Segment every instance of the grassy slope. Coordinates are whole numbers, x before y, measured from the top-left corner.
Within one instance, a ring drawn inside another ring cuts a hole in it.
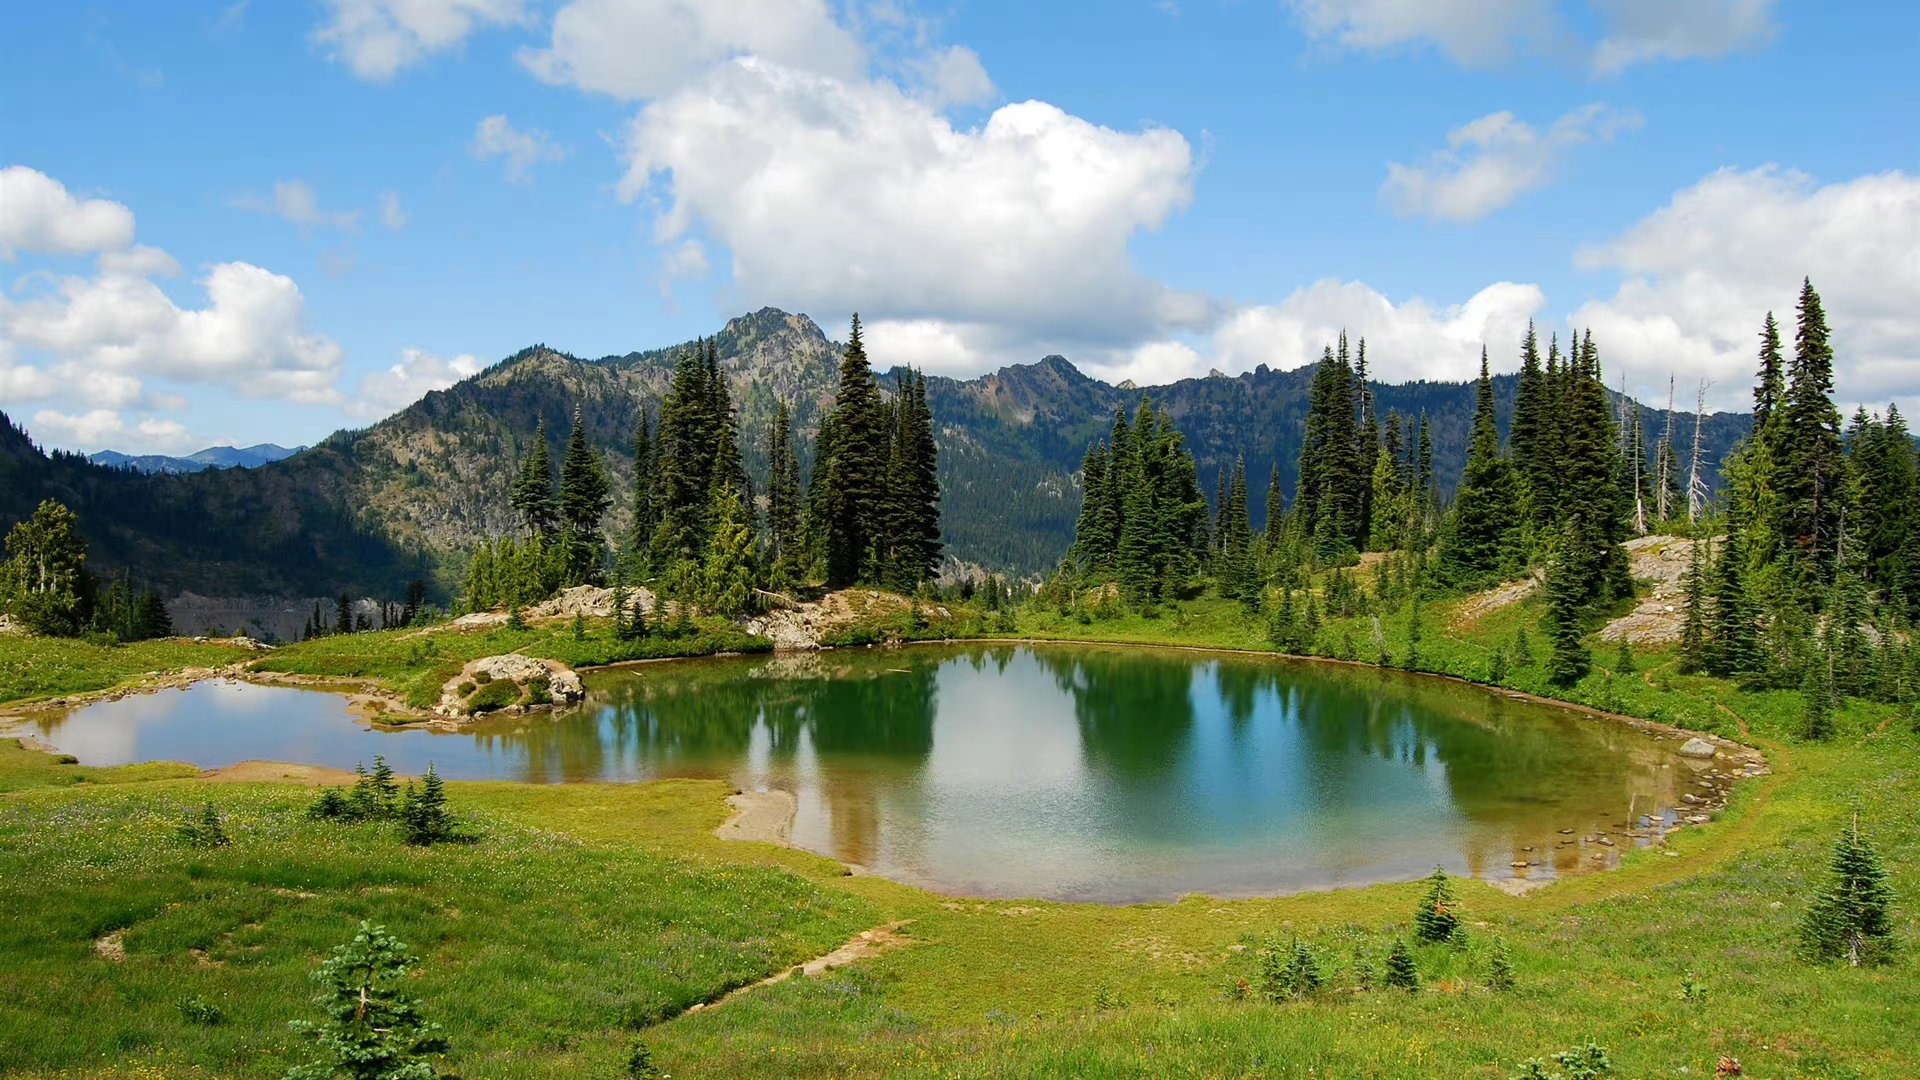
[[[873,878],[841,877],[837,865],[804,853],[713,840],[724,786],[693,781],[641,786],[454,785],[455,800],[492,820],[487,844],[414,856],[373,827],[334,831],[296,821],[286,789],[179,782],[0,797],[0,896],[9,917],[0,982],[47,982],[77,996],[0,1004],[0,1045],[51,1023],[48,1010],[86,1004],[97,1015],[68,1051],[42,1040],[20,1059],[58,1062],[72,1076],[126,1048],[128,1063],[157,1055],[161,1075],[275,1075],[287,1044],[278,1022],[306,1012],[298,971],[361,913],[388,920],[428,958],[419,989],[450,1028],[466,1075],[616,1075],[626,1008],[663,954],[647,946],[670,912],[700,928],[754,926],[770,944],[744,960],[722,946],[663,952],[695,996],[843,939],[849,929],[905,918],[914,944],[821,979],[790,981],[648,1030],[657,1058],[673,1076],[925,1076],[1505,1077],[1516,1061],[1592,1038],[1612,1048],[1618,1076],[1711,1075],[1716,1055],[1733,1054],[1757,1077],[1909,1077],[1920,1073],[1909,1027],[1920,1010],[1920,741],[1890,709],[1856,701],[1840,715],[1842,736],[1828,747],[1795,744],[1796,695],[1745,694],[1712,680],[1671,676],[1665,655],[1642,653],[1632,676],[1592,676],[1572,696],[1745,737],[1769,751],[1777,775],[1741,786],[1722,822],[1675,837],[1676,857],[1637,851],[1621,870],[1555,884],[1521,899],[1463,882],[1474,947],[1421,951],[1429,991],[1352,993],[1347,963],[1355,944],[1374,952],[1407,923],[1418,887],[1392,886],[1265,900],[1109,907],[944,899]],[[1892,873],[1906,958],[1872,972],[1809,967],[1791,959],[1792,928],[1849,802],[1857,800]],[[1196,601],[1157,621],[1126,617],[1089,626],[1024,615],[1020,634],[1263,648],[1262,635],[1224,602]],[[1295,933],[1325,952],[1332,988],[1313,1002],[1276,1006],[1232,1000],[1233,980],[1254,974],[1249,943]],[[1439,604],[1427,610],[1422,664],[1482,678],[1488,649],[1539,614],[1524,604],[1454,631]],[[209,795],[236,810],[237,847],[208,855],[157,842],[126,855],[125,836],[161,836],[177,806]],[[1511,944],[1522,982],[1511,998],[1480,988],[1484,945],[1495,935]],[[189,1028],[171,1002],[192,993],[243,999],[225,1028]],[[130,917],[125,965],[93,959],[89,938],[119,914]],[[0,761],[15,788],[75,771],[22,754]],[[290,879],[321,881],[312,900],[261,907],[261,890]],[[58,866],[56,904],[14,869],[46,859]],[[56,817],[76,840],[52,849],[37,830]],[[1404,652],[1404,615],[1385,624],[1391,652]],[[1706,990],[1704,1003],[1679,999],[1688,970]],[[201,943],[227,967],[201,967],[187,950]],[[763,929],[798,907],[800,925]],[[681,867],[683,876],[658,885],[659,866]],[[1521,668],[1508,682],[1527,689],[1536,672]]]
[[[0,704],[100,690],[138,681],[141,676],[193,667],[219,667],[253,655],[249,650],[216,643],[196,644],[186,639],[176,638],[111,646],[97,645],[78,640],[0,634]]]

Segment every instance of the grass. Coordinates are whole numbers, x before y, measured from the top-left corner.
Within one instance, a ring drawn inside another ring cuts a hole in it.
[[[250,650],[216,642],[197,644],[181,637],[117,645],[98,645],[83,640],[19,635],[0,635],[0,703],[22,702],[100,690],[138,681],[143,676],[177,671],[189,667],[220,667],[254,655]]]
[[[1386,941],[1409,930],[1419,883],[1261,899],[1111,907],[942,897],[863,875],[806,852],[715,839],[727,786],[703,780],[630,785],[450,785],[454,803],[484,823],[480,844],[418,851],[401,847],[387,826],[317,826],[298,816],[308,790],[148,778],[153,765],[93,772],[1,746],[0,820],[0,984],[21,989],[0,999],[0,1069],[69,1077],[277,1076],[295,1051],[283,1021],[310,1013],[303,973],[363,915],[385,921],[426,960],[413,990],[449,1029],[463,1075],[618,1077],[626,1043],[639,1033],[673,1077],[1507,1077],[1519,1062],[1592,1039],[1610,1048],[1618,1077],[1711,1076],[1721,1054],[1768,1080],[1890,1080],[1920,1075],[1911,1026],[1920,1002],[1920,741],[1894,708],[1852,700],[1831,743],[1798,741],[1798,694],[1741,691],[1714,679],[1676,675],[1669,652],[1640,650],[1631,674],[1596,673],[1561,696],[1730,735],[1767,750],[1775,774],[1739,785],[1718,822],[1626,856],[1620,870],[1563,880],[1520,898],[1472,881],[1458,883],[1469,946],[1421,946],[1422,993],[1355,988],[1354,949],[1382,968]],[[1794,958],[1795,929],[1838,828],[1855,806],[1890,870],[1902,954],[1893,966],[1860,970],[1810,966]],[[1200,597],[1146,619],[1130,615],[1089,623],[1023,611],[1016,635],[1268,650],[1263,628],[1229,602]],[[1537,601],[1456,628],[1449,603],[1427,605],[1420,666],[1484,681],[1492,652],[1524,625],[1543,658]],[[316,673],[405,680],[458,658],[451,634],[436,657],[409,659],[406,642],[368,633],[277,652]],[[819,978],[796,978],[672,1020],[676,1009],[830,948],[858,929],[901,920],[911,944]],[[1239,997],[1263,944],[1300,938],[1320,956],[1329,985],[1311,999],[1278,1005]],[[224,809],[234,844],[209,853],[170,840],[179,812],[210,797]],[[1510,995],[1486,989],[1485,954],[1496,937],[1510,947],[1520,983]],[[1369,648],[1371,620],[1330,623],[1320,647],[1338,652],[1343,631]],[[179,1004],[194,997],[216,1006],[226,1023],[194,1025]],[[124,927],[125,962],[93,955],[98,935]],[[1407,651],[1406,611],[1382,620],[1391,655]],[[1513,689],[1549,691],[1536,665],[1508,672]],[[564,630],[522,643],[532,651],[580,646]],[[491,653],[521,639],[477,634]]]
[[[540,658],[560,660],[576,668],[647,659],[710,655],[720,652],[767,652],[771,644],[722,622],[701,620],[691,633],[679,636],[652,635],[627,642],[614,636],[609,620],[589,620],[585,636],[575,639],[570,624],[538,624],[515,630],[503,626],[466,634],[448,628],[424,634],[413,631],[377,631],[324,637],[279,648],[252,664],[256,670],[324,678],[369,680],[405,699],[410,708],[429,709],[439,698],[442,686],[467,662],[489,656],[517,652]]]

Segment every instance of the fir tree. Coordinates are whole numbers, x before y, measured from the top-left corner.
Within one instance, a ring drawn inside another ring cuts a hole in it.
[[[1779,406],[1779,435],[1774,457],[1780,516],[1778,532],[1786,544],[1801,586],[1825,581],[1832,564],[1840,511],[1844,466],[1840,442],[1840,416],[1831,399],[1834,361],[1821,300],[1809,282],[1804,282],[1799,304],[1794,357],[1789,367],[1787,387]]]
[[[1860,835],[1857,811],[1835,844],[1827,884],[1815,898],[1800,924],[1802,951],[1810,959],[1820,963],[1844,959],[1852,966],[1880,963],[1892,957],[1894,946],[1891,911],[1892,896],[1885,871],[1873,847]]]
[[[1548,600],[1547,631],[1550,643],[1549,676],[1552,682],[1563,687],[1576,683],[1586,675],[1591,665],[1591,658],[1582,640],[1582,625],[1584,610],[1581,594],[1581,586],[1572,563],[1563,552],[1557,553],[1548,566],[1546,588]],[[1570,542],[1575,534],[1569,528],[1565,542]]]
[[[1688,673],[1702,671],[1707,669],[1707,623],[1705,609],[1706,587],[1705,562],[1709,541],[1704,537],[1696,537],[1691,541],[1688,567],[1683,576],[1685,596],[1685,620],[1679,656],[1681,672]]]
[[[651,541],[659,526],[659,508],[655,490],[657,469],[656,447],[650,418],[643,408],[640,414],[633,443],[634,475],[630,511],[632,520],[626,543],[626,561],[632,564],[635,572],[641,572],[650,551]]]
[[[560,510],[553,494],[553,481],[546,429],[543,418],[538,421],[531,451],[523,459],[521,470],[511,489],[510,506],[520,517],[530,536],[550,537],[556,532],[560,518]]]
[[[348,595],[343,592],[336,597],[336,617],[334,633],[344,634],[353,632],[354,626],[352,603]]]
[[[694,348],[683,350],[676,364],[674,375],[660,408],[654,451],[653,512],[660,521],[650,541],[650,563],[653,574],[666,577],[687,561],[699,558],[706,548],[706,516],[711,506],[713,473],[720,435],[720,419],[713,414],[714,395],[711,389],[704,341]]]
[[[1811,741],[1824,741],[1834,734],[1832,711],[1835,703],[1834,699],[1832,659],[1824,654],[1808,660],[1801,684],[1803,707],[1801,729],[1802,737]]]
[[[1761,673],[1763,662],[1759,649],[1754,612],[1745,585],[1744,564],[1746,557],[1741,545],[1742,535],[1739,519],[1729,517],[1728,532],[1714,565],[1714,606],[1709,647],[1706,654],[1706,666],[1709,673],[1721,678],[1750,679]]]
[[[220,816],[212,802],[206,802],[197,813],[190,811],[184,814],[176,830],[181,839],[194,846],[210,848],[227,846],[230,840],[224,829]]]
[[[770,441],[772,447],[768,491],[768,539],[775,588],[782,588],[797,584],[803,572],[800,564],[803,547],[801,527],[803,500],[797,455],[793,445],[791,413],[787,402],[783,399],[777,402]]]
[[[1514,402],[1509,444],[1518,487],[1530,508],[1536,502],[1549,500],[1552,486],[1551,464],[1546,453],[1545,427],[1548,422],[1545,381],[1534,325],[1530,321],[1522,342],[1521,361]]]
[[[1096,441],[1087,451],[1082,464],[1082,507],[1076,524],[1075,539],[1071,554],[1085,572],[1092,574],[1111,572],[1114,563],[1113,530],[1108,521],[1118,519],[1118,510],[1109,504],[1116,496],[1110,481],[1110,456],[1105,442]]]
[[[565,572],[563,582],[568,585],[597,583],[600,578],[604,545],[599,532],[600,523],[611,502],[610,486],[599,457],[588,445],[581,410],[576,407],[566,455],[562,466],[558,511],[563,534]]]
[[[824,474],[810,496],[817,501],[823,532],[828,584],[841,588],[871,576],[870,552],[877,535],[886,489],[882,473],[885,442],[879,396],[864,349],[859,320],[855,314],[841,365],[835,403],[827,421],[832,439],[819,450],[825,455]]]
[[[314,999],[326,1017],[319,1024],[294,1020],[292,1029],[318,1043],[319,1058],[287,1072],[285,1080],[431,1080],[440,1075],[429,1060],[448,1051],[438,1025],[428,1022],[420,1012],[419,1002],[402,994],[398,985],[419,961],[384,929],[362,920],[352,941],[339,947],[312,976],[322,989]]]
[[[1448,877],[1443,868],[1437,866],[1427,880],[1428,890],[1417,906],[1414,920],[1416,935],[1419,940],[1428,943],[1458,942],[1464,937],[1464,927],[1456,912],[1457,901]]]
[[[747,613],[752,607],[752,535],[745,522],[738,493],[730,486],[724,486],[716,492],[716,506],[708,551],[702,568],[701,605],[714,614],[730,619]]]
[[[1442,580],[1458,588],[1477,589],[1519,569],[1519,522],[1514,510],[1518,500],[1510,465],[1500,450],[1493,391],[1486,354],[1483,348],[1472,433],[1465,469],[1452,508],[1439,540],[1439,572]]]
[[[429,763],[417,795],[410,784],[400,813],[404,838],[408,844],[423,846],[444,842],[454,838],[453,818],[447,808],[444,783],[438,775],[432,763]]]
[[[382,755],[374,755],[374,767],[368,778],[372,815],[382,817],[392,817],[397,809],[400,789],[393,770]]]
[[[1516,984],[1515,972],[1508,947],[1503,939],[1495,939],[1489,952],[1486,978],[1488,987],[1495,992],[1507,992],[1513,990]]]
[[[1420,980],[1418,970],[1410,949],[1403,939],[1395,939],[1387,955],[1385,965],[1385,984],[1390,987],[1404,990],[1410,993],[1420,989]]]

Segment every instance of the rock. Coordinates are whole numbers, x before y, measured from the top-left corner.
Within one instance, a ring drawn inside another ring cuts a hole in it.
[[[1717,753],[1717,748],[1712,744],[1697,737],[1688,739],[1678,751],[1682,756],[1700,759],[1712,759]]]
[[[504,654],[471,661],[460,672],[444,684],[435,712],[443,716],[462,718],[489,711],[519,712],[528,707],[572,704],[584,697],[584,688],[576,672],[559,661],[539,659],[518,654]]]
[[[447,628],[457,631],[464,631],[486,629],[504,625],[509,618],[505,613],[483,612],[476,612],[458,617],[447,624]]]

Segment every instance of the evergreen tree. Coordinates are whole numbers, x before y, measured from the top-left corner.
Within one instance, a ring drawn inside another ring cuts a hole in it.
[[[93,582],[86,569],[87,547],[79,533],[77,516],[62,503],[49,499],[43,500],[29,518],[13,526],[6,537],[6,561],[0,565],[0,613],[9,614],[36,633],[54,636],[77,636],[89,619]]]
[[[1831,655],[1821,655],[1809,659],[1805,666],[1801,687],[1803,702],[1802,737],[1811,741],[1824,741],[1834,734],[1832,712],[1834,705],[1833,673]]]
[[[1277,549],[1281,542],[1283,530],[1285,526],[1285,507],[1279,479],[1278,462],[1271,467],[1265,505],[1266,515],[1264,527],[1265,540],[1269,551]]]
[[[178,836],[187,843],[199,847],[211,848],[227,846],[230,842],[215,805],[206,801],[198,813],[190,811],[184,814],[176,830]]]
[[[1553,480],[1544,431],[1548,422],[1545,379],[1533,323],[1530,321],[1522,342],[1521,363],[1514,402],[1509,443],[1518,488],[1530,509],[1537,503],[1550,500]]]
[[[416,794],[410,782],[400,813],[405,843],[422,846],[445,842],[454,838],[453,818],[447,808],[444,784],[430,761],[423,778],[420,790]]]
[[[1761,337],[1760,366],[1754,391],[1753,430],[1757,432],[1766,430],[1785,394],[1781,340],[1777,322],[1770,310],[1765,317]]]
[[[1385,982],[1387,986],[1411,992],[1417,991],[1420,986],[1419,973],[1411,951],[1404,940],[1396,938],[1388,953],[1385,964]]]
[[[1438,556],[1440,577],[1449,584],[1464,589],[1479,588],[1520,569],[1518,518],[1513,511],[1519,503],[1510,465],[1500,450],[1493,391],[1486,354],[1483,349],[1474,420],[1465,469],[1440,540]]]
[[[659,508],[655,490],[657,469],[656,446],[650,419],[644,408],[640,414],[633,443],[634,475],[630,509],[632,521],[625,545],[626,561],[631,563],[636,572],[643,572],[653,537],[660,524]]]
[[[829,585],[840,588],[871,577],[870,551],[877,536],[885,493],[883,470],[885,442],[879,396],[864,349],[857,313],[841,363],[835,403],[826,423],[832,432],[831,440],[819,450],[825,457],[823,476],[809,496],[818,502]]]
[[[710,544],[702,570],[701,604],[711,613],[729,618],[745,614],[752,608],[752,535],[746,524],[738,493],[729,485],[723,485],[716,492]]]
[[[543,418],[538,421],[532,449],[523,460],[521,471],[510,491],[510,504],[527,528],[529,536],[551,537],[559,525],[559,507],[554,497],[552,471],[546,430]]]
[[[1516,982],[1515,973],[1509,950],[1504,940],[1495,938],[1488,959],[1487,980],[1488,988],[1496,992],[1506,992],[1514,989]]]
[[[1831,861],[1828,883],[1816,897],[1803,918],[1800,929],[1803,952],[1811,959],[1823,963],[1844,958],[1852,967],[1882,962],[1892,957],[1894,942],[1891,913],[1892,898],[1885,871],[1873,847],[1860,835],[1857,811],[1836,842]]]
[[[1110,482],[1110,456],[1105,442],[1097,441],[1087,451],[1082,464],[1082,507],[1076,526],[1072,556],[1084,571],[1090,574],[1099,574],[1112,571],[1114,562],[1113,531],[1109,522],[1118,518],[1118,512],[1109,502],[1117,496]]]
[[[1691,541],[1688,567],[1683,576],[1685,596],[1685,620],[1679,656],[1681,672],[1688,673],[1706,670],[1708,650],[1706,615],[1705,611],[1706,581],[1705,562],[1709,542],[1705,537],[1697,536]]]
[[[799,583],[802,575],[801,557],[803,550],[802,523],[803,500],[797,455],[793,443],[791,412],[786,400],[777,401],[770,442],[772,448],[769,474],[767,519],[769,546],[775,588],[784,588]]]
[[[702,342],[680,354],[670,386],[661,404],[654,444],[653,512],[659,522],[650,542],[649,562],[652,573],[662,578],[676,572],[684,563],[700,559],[705,551],[716,461],[721,452],[721,418],[715,414],[716,397],[711,383],[717,369],[709,367],[707,345]]]
[[[610,485],[598,455],[588,445],[581,411],[577,406],[562,469],[558,507],[563,534],[565,571],[563,583],[567,585],[597,583],[600,579],[604,544],[599,531],[600,522],[611,503]]]
[[[383,928],[362,920],[352,941],[337,948],[312,977],[322,990],[314,999],[326,1017],[319,1024],[295,1020],[290,1027],[318,1043],[319,1058],[287,1072],[285,1080],[431,1080],[440,1075],[429,1060],[449,1049],[438,1025],[428,1022],[420,1012],[419,1002],[402,994],[398,985],[419,961]]]
[[[1779,405],[1779,435],[1774,457],[1781,522],[1777,530],[1787,545],[1799,586],[1805,587],[1825,581],[1831,569],[1839,521],[1844,470],[1840,440],[1840,416],[1831,399],[1834,360],[1820,298],[1807,280],[1800,296],[1794,358],[1789,366],[1787,386]]]
[[[353,632],[355,627],[352,608],[352,603],[348,595],[343,592],[336,597],[336,617],[334,633],[344,634]]]
[[[1548,601],[1547,632],[1552,651],[1548,662],[1550,680],[1561,686],[1570,686],[1585,676],[1591,665],[1591,657],[1582,641],[1583,604],[1580,585],[1574,564],[1564,554],[1564,546],[1573,542],[1577,535],[1571,528],[1563,533],[1562,551],[1556,553],[1548,565],[1546,588]]]
[[[1428,890],[1417,906],[1414,920],[1416,935],[1420,941],[1431,943],[1458,942],[1464,936],[1464,927],[1455,909],[1457,902],[1448,877],[1443,868],[1437,866],[1427,880]]]

